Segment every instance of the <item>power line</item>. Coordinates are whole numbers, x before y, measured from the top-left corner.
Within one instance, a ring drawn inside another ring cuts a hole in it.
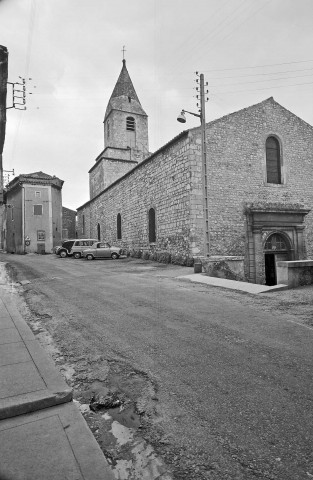
[[[308,68],[310,69],[300,69],[294,70],[280,71],[268,72],[266,73],[264,72],[252,74],[234,75],[230,76],[214,77],[209,77],[210,80],[219,80],[236,78],[240,78],[263,76],[274,75],[290,73],[295,73],[299,72],[312,71],[313,73],[313,68]]]
[[[301,75],[290,77],[281,77],[269,79],[263,79],[252,81],[240,82],[236,82],[236,83],[221,85],[223,84],[215,85],[210,85],[210,88],[217,87],[227,87],[231,86],[248,84],[255,83],[267,82],[283,80],[288,80],[298,78],[309,77],[313,75],[313,73],[306,75]]]
[[[299,83],[287,85],[283,85],[267,87],[260,88],[247,90],[248,89],[241,90],[221,92],[221,91],[216,92],[217,93],[223,95],[227,94],[231,94],[252,92],[264,90],[273,90],[279,88],[287,88],[297,86],[309,85],[313,84],[313,80],[312,82]],[[212,95],[214,95],[215,91],[209,93]]]
[[[278,63],[272,64],[268,64],[251,66],[226,68],[224,69],[220,69],[202,70],[205,72],[227,71],[242,70],[252,68],[252,69],[259,68],[274,66],[287,65],[296,64],[313,62],[313,60],[304,60],[302,61],[297,61]]]

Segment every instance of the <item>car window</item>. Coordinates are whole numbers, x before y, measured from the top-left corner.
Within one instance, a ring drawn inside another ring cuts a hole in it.
[[[74,241],[66,241],[68,242],[64,242],[62,245],[62,247],[67,248],[65,249],[70,250],[72,247],[74,243]]]
[[[80,246],[81,244],[81,242],[80,241],[76,241],[75,244],[75,246]]]

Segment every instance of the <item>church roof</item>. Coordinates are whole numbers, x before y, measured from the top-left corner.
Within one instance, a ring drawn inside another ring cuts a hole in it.
[[[126,61],[127,60],[123,59],[123,66],[110,99],[118,97],[125,96],[129,97],[135,100],[140,104],[140,102],[133,85],[126,66]]]
[[[109,101],[108,104],[105,115],[105,119],[108,116],[112,109],[119,110],[136,113],[143,115],[147,115],[146,114],[141,105],[138,97],[129,74],[126,65],[126,61],[127,60],[123,59],[123,66]]]

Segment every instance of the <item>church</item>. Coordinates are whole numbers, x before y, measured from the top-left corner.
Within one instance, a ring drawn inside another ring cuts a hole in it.
[[[191,266],[195,260],[201,261],[204,269],[210,275],[268,285],[276,285],[276,263],[280,260],[302,260],[313,256],[313,127],[283,107],[271,97],[259,103],[206,123],[206,150],[207,194],[204,202],[202,179],[202,147],[200,127],[183,131],[155,152],[149,153],[148,132],[148,117],[141,104],[123,59],[122,69],[108,103],[104,118],[104,149],[98,156],[89,171],[90,200],[77,209],[77,236],[82,237],[95,237],[121,247],[134,256]],[[206,209],[207,222],[203,221]]]

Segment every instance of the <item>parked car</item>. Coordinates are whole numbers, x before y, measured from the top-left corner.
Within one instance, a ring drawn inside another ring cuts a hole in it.
[[[112,246],[109,243],[105,242],[96,242],[90,247],[92,248],[85,249],[82,254],[87,260],[92,260],[98,258],[110,258],[115,259],[119,258],[122,253],[122,249],[118,247]]]
[[[63,258],[67,257],[68,256],[72,256],[77,259],[81,257],[82,255],[83,250],[91,246],[96,242],[97,242],[97,239],[69,239],[71,240],[64,241],[61,246],[55,247],[55,253]]]

